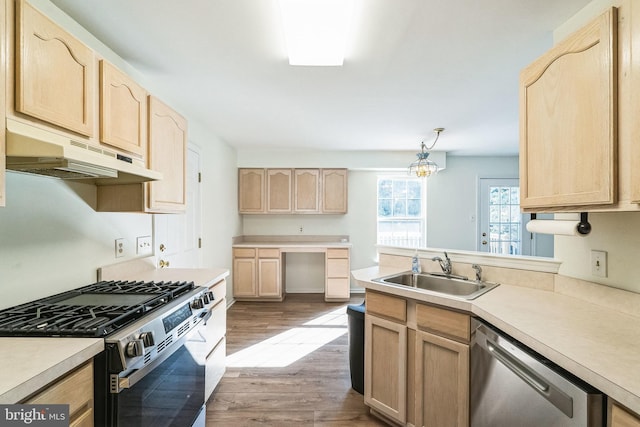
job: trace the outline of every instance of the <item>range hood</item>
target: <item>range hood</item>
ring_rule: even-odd
[[[41,175],[63,179],[75,179],[90,180],[97,185],[121,184],[138,183],[162,179],[162,173],[145,168],[125,159],[120,159],[117,153],[82,142],[76,141],[62,135],[10,118],[6,118],[6,169],[18,172]]]

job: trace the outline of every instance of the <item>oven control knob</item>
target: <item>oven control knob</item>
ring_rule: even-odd
[[[213,292],[211,291],[207,291],[205,294],[209,297],[209,301],[212,302],[215,300],[215,297]]]
[[[204,292],[202,298],[205,305],[210,303],[210,301],[209,297],[206,292]]]
[[[136,357],[143,356],[144,354],[144,345],[143,340],[139,339],[131,341],[127,344],[125,352],[128,357]]]
[[[156,344],[154,339],[153,332],[143,332],[139,335],[139,339],[142,340],[144,347],[150,347]]]
[[[199,297],[194,300],[191,305],[193,309],[200,309],[204,308],[205,304],[203,298]]]

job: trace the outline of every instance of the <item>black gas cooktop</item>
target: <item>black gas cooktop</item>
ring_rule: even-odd
[[[73,290],[40,299],[0,311],[0,336],[63,336],[104,337],[112,333],[152,311],[165,305],[177,297],[190,291],[195,287],[193,282],[102,281]]]

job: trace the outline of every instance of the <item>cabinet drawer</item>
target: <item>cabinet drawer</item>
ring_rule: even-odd
[[[30,398],[24,403],[35,404],[69,404],[69,413],[71,417],[85,406],[92,407],[93,395],[93,363],[89,362],[68,375],[59,380],[41,392]]]
[[[261,258],[279,258],[280,256],[280,250],[277,248],[259,248],[258,251],[258,257]]]
[[[407,318],[407,307],[406,300],[396,297],[369,291],[366,292],[366,312],[383,316],[402,322],[406,322]]]
[[[456,340],[468,343],[470,338],[470,315],[436,307],[422,304],[417,304],[416,309],[417,327],[422,329],[452,338]]]
[[[640,427],[640,419],[617,404],[610,401],[610,406],[609,410],[610,422],[609,427]]]
[[[334,278],[342,278],[349,277],[349,259],[327,259],[327,277]]]
[[[251,258],[255,257],[256,253],[256,252],[255,248],[234,248],[233,251],[233,256],[239,258]]]
[[[333,298],[348,299],[350,296],[350,280],[347,278],[327,278],[326,285],[325,298]]]
[[[337,248],[328,248],[326,253],[327,258],[349,258],[349,249]]]

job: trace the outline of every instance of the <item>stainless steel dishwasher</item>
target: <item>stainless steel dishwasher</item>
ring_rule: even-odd
[[[602,393],[582,381],[489,324],[474,318],[472,322],[470,400],[470,427],[601,427],[605,425],[605,398]]]

